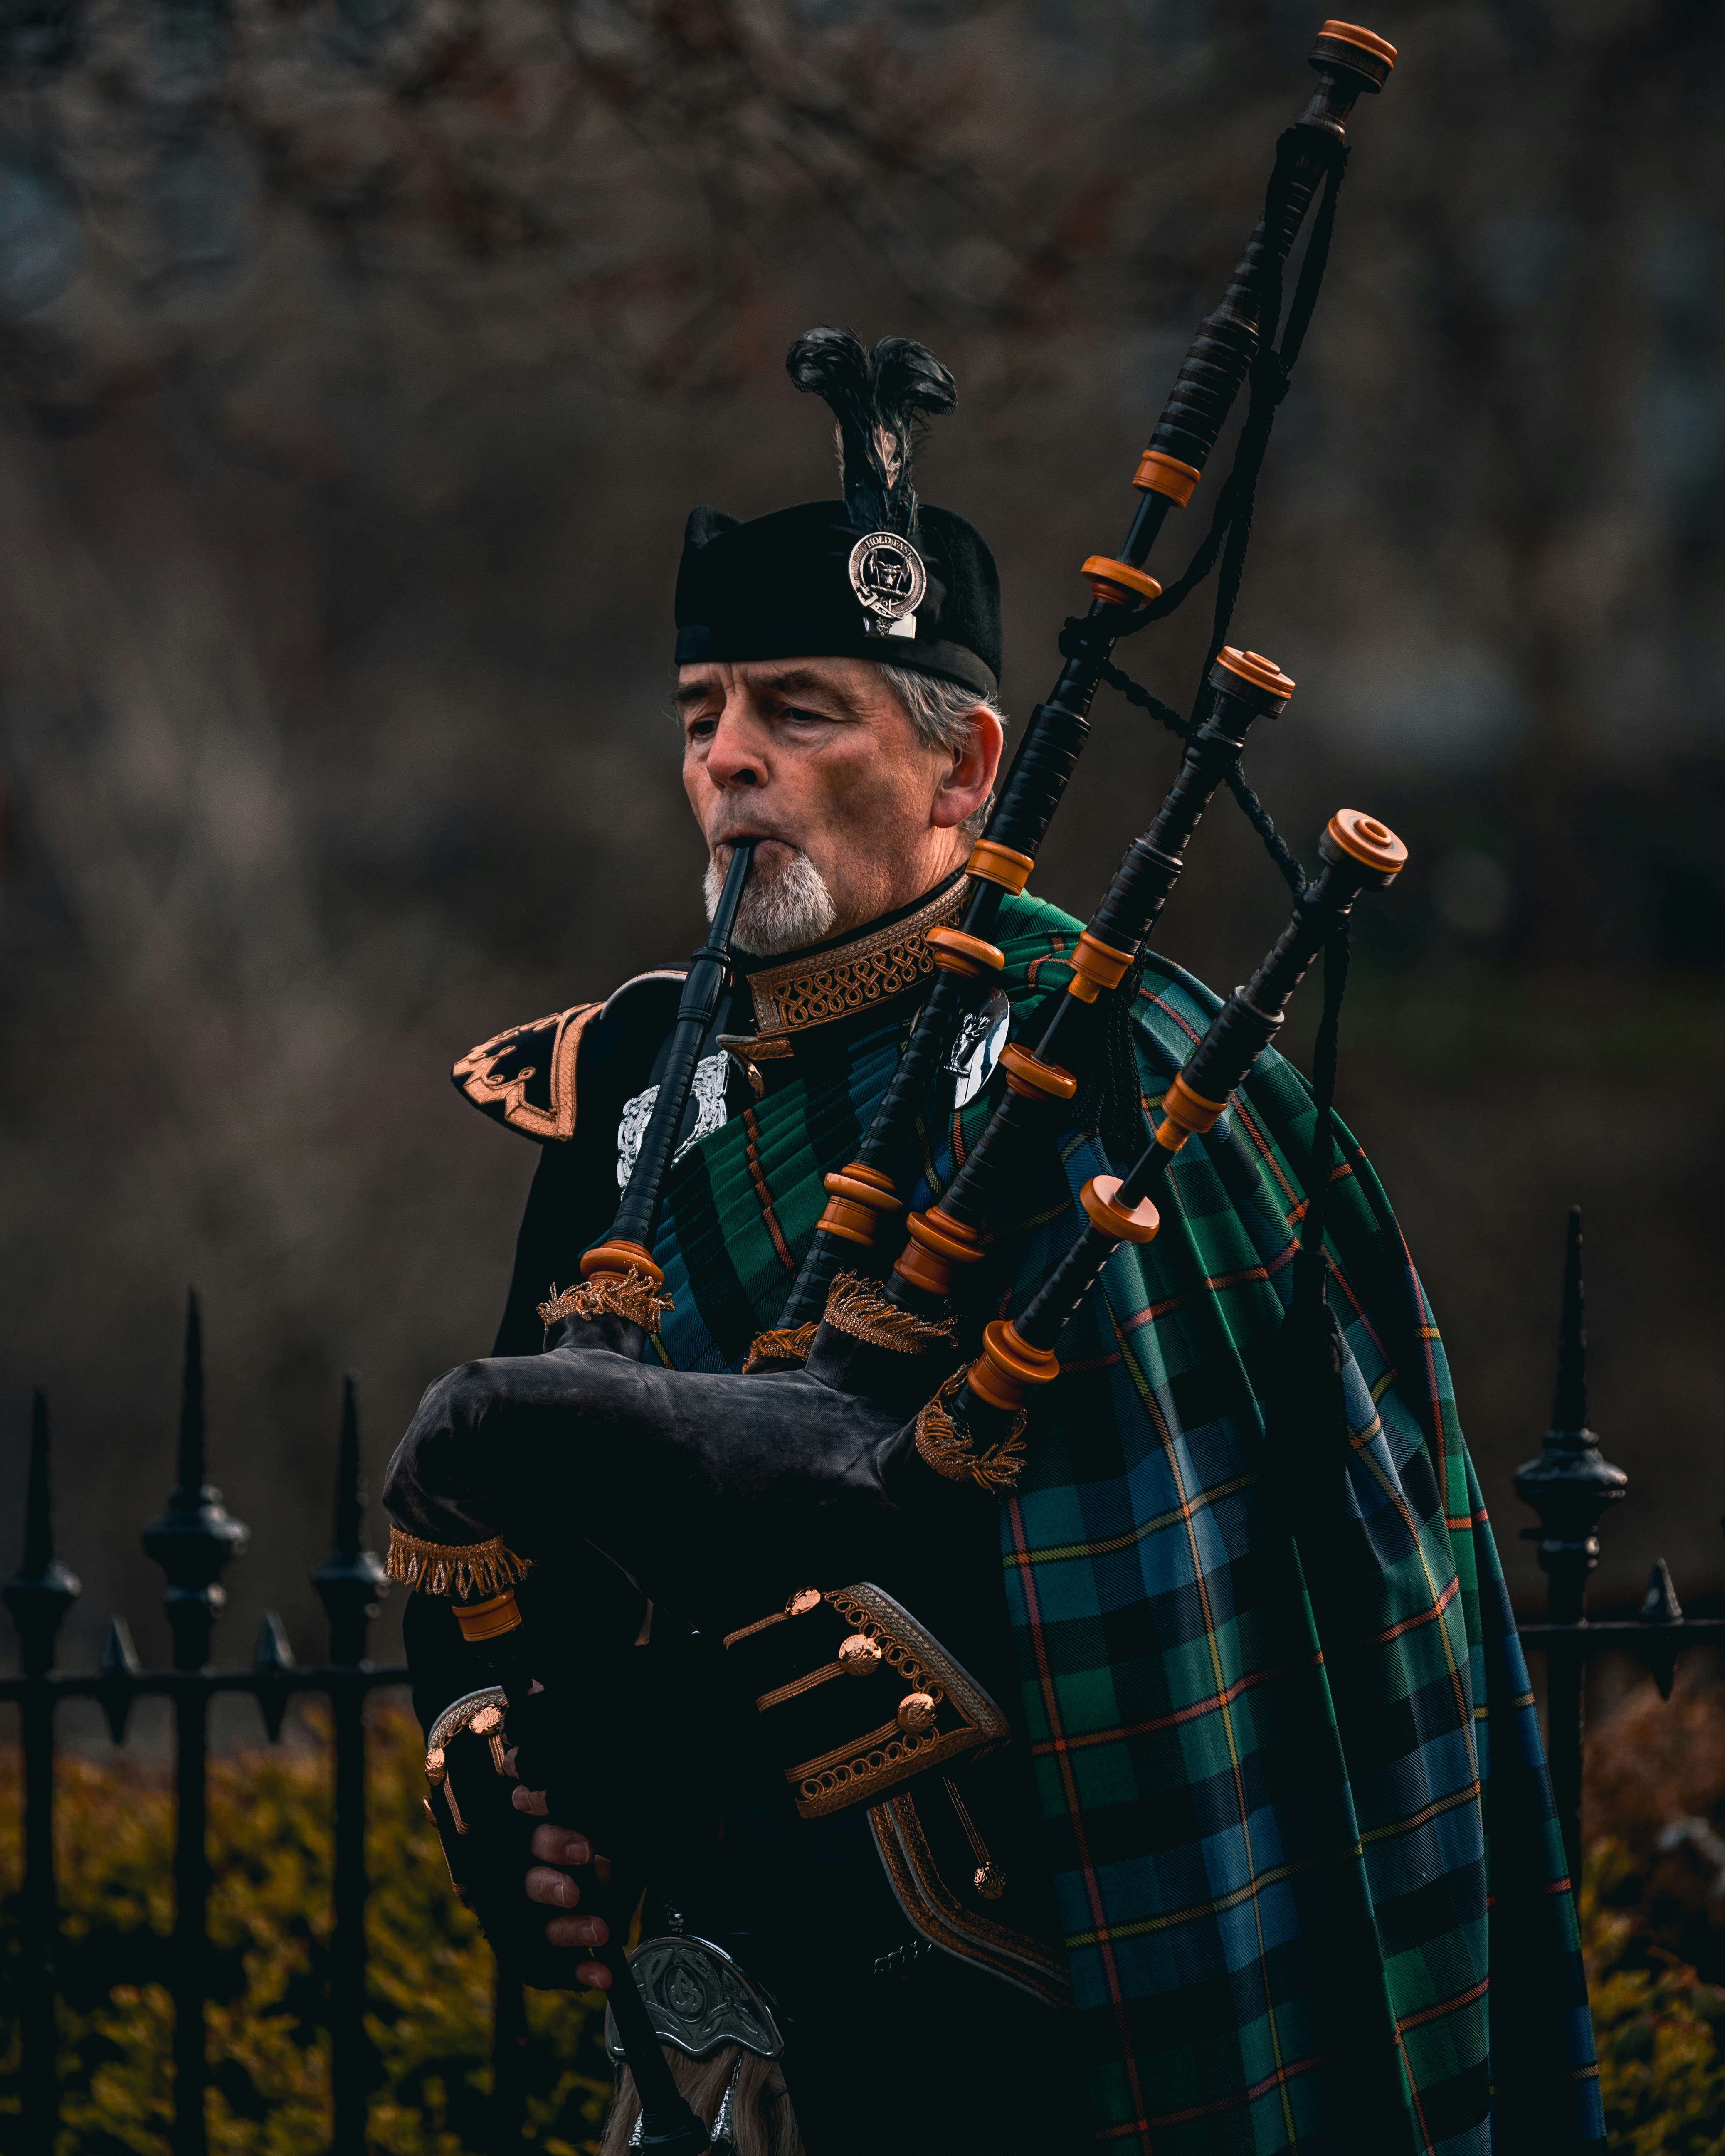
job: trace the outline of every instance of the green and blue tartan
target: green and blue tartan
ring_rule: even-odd
[[[1020,1658],[1021,1717],[1034,1758],[1101,2143],[1173,2156],[1338,2147],[1335,2003],[1399,2055],[1408,2148],[1434,2153],[1603,2149],[1604,2133],[1575,1917],[1529,1683],[1436,1327],[1377,1177],[1343,1126],[1325,1218],[1331,1298],[1344,1336],[1351,1452],[1335,1473],[1336,1548],[1353,1557],[1341,1598],[1307,1592],[1264,1439],[1264,1402],[1290,1286],[1316,1111],[1300,1074],[1268,1050],[1211,1132],[1178,1156],[1156,1242],[1119,1250],[1060,1344],[1063,1376],[1034,1406],[1029,1468],[1000,1514],[1004,1580]],[[824,1202],[822,1173],[852,1157],[903,1045],[896,1025],[861,1040],[817,1096],[794,1082],[703,1142],[673,1172],[655,1251],[674,1301],[658,1350],[675,1368],[733,1370],[778,1312]],[[1123,1168],[1076,1130],[1029,1181],[1019,1219],[999,1224],[1022,1246],[1009,1309],[1017,1307],[1083,1224],[1075,1195],[1090,1174]],[[1147,1109],[1219,1006],[1197,980],[1153,957],[1134,1010],[1134,1043]],[[1065,982],[1079,922],[1028,896],[1005,906],[998,929],[1018,1026]],[[925,1140],[921,1204],[940,1193],[988,1112],[985,1098]],[[1347,1902],[1362,1911],[1350,1960],[1322,1950],[1327,1912]]]

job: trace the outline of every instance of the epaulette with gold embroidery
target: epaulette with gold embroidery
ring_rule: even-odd
[[[467,1098],[493,1119],[540,1139],[567,1140],[573,1134],[577,1106],[576,1069],[582,1035],[603,1004],[589,1002],[503,1031],[467,1053],[453,1066],[452,1080]]]
[[[634,977],[603,1003],[579,1004],[500,1033],[470,1051],[454,1065],[451,1080],[467,1099],[496,1122],[541,1141],[567,1141],[575,1133],[578,1110],[578,1065],[583,1040],[589,1028],[634,988],[647,983],[676,983],[683,978],[680,970],[663,969]]]

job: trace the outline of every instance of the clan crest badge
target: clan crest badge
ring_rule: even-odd
[[[860,538],[850,553],[848,567],[851,586],[867,615],[868,634],[914,638],[916,634],[915,614],[927,590],[927,572],[920,554],[909,541],[893,532],[880,530]]]

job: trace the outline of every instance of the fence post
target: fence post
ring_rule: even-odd
[[[1594,1530],[1604,1511],[1625,1497],[1628,1477],[1604,1459],[1587,1422],[1586,1352],[1579,1205],[1570,1210],[1553,1423],[1538,1460],[1523,1464],[1513,1479],[1517,1495],[1538,1512],[1542,1526],[1522,1530],[1522,1538],[1538,1543],[1540,1563],[1548,1577],[1548,1614],[1551,1624],[1573,1628],[1571,1638],[1552,1637],[1547,1650],[1549,1760],[1554,1803],[1572,1884],[1579,1892],[1585,1665],[1583,1639],[1588,1578],[1598,1563],[1599,1547]]]
[[[218,1576],[229,1559],[244,1555],[250,1531],[223,1509],[219,1490],[204,1481],[206,1455],[200,1311],[195,1291],[188,1296],[177,1481],[166,1512],[143,1531],[143,1548],[167,1575],[167,1610],[173,1637],[173,1667],[189,1675],[205,1669],[215,1616],[226,1599]],[[175,1688],[177,1806],[172,1982],[175,2005],[173,2156],[206,2156],[204,2093],[206,2077],[204,2004],[208,1987],[207,1909],[210,1876],[206,1835],[206,1774],[208,1690],[190,1681]]]
[[[20,1703],[25,1789],[21,1996],[23,2156],[51,2156],[58,2124],[56,1967],[59,1936],[53,1834],[54,1760],[54,1699],[46,1681],[53,1668],[56,1635],[81,1584],[54,1553],[49,1462],[49,1422],[46,1399],[39,1389],[34,1394],[22,1563],[0,1591],[19,1632],[26,1686]]]
[[[331,1681],[336,1745],[334,1897],[336,1924],[331,1958],[331,2003],[334,2118],[331,2156],[364,2156],[369,2092],[374,2078],[373,2053],[363,2024],[366,1999],[366,1832],[364,1654],[367,1626],[388,1588],[384,1566],[364,1543],[365,1501],[354,1381],[345,1378],[335,1491],[333,1550],[312,1578],[330,1621],[330,1661],[356,1674],[357,1681]]]

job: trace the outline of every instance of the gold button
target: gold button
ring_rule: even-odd
[[[880,1666],[882,1658],[880,1645],[865,1634],[859,1632],[848,1636],[840,1645],[838,1650],[838,1660],[840,1666],[848,1675],[859,1676],[873,1674]]]
[[[819,1591],[812,1588],[805,1588],[793,1594],[785,1606],[785,1614],[797,1616],[809,1613],[819,1606],[823,1598]]]
[[[503,1717],[499,1708],[493,1703],[483,1707],[474,1714],[469,1726],[475,1735],[485,1736],[502,1727]]]
[[[916,1691],[908,1694],[900,1702],[896,1712],[896,1720],[901,1729],[907,1732],[919,1732],[932,1725],[936,1714],[936,1703],[931,1695],[924,1691]]]

